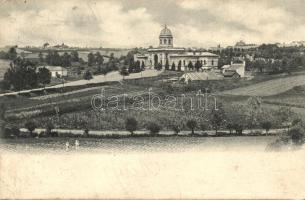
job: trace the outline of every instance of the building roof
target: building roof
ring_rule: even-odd
[[[29,59],[39,59],[39,54],[37,53],[32,53],[30,54],[26,54],[24,58]]]
[[[199,80],[207,80],[208,78],[208,77],[207,73],[203,73],[189,72],[190,73],[186,73],[182,75],[180,79],[183,78],[186,80],[192,80],[190,81]]]
[[[220,68],[225,69],[227,69],[231,67],[231,65],[224,65]]]
[[[228,70],[230,71],[225,71],[223,74],[224,77],[231,77],[235,75],[236,73],[239,77],[239,74],[234,70]]]
[[[46,66],[44,67],[50,71],[67,71],[67,69],[63,67],[59,66]],[[41,67],[43,67],[42,65]]]
[[[241,40],[241,41],[238,42],[234,45],[237,46],[245,46],[247,44],[245,42]]]
[[[198,53],[194,52],[196,53],[184,52],[186,53],[178,54],[173,54],[169,56],[172,57],[218,57],[218,55],[208,52],[202,52]]]
[[[243,63],[234,63],[232,64],[231,64],[230,68],[231,70],[235,70],[241,68],[241,67],[245,67]]]
[[[148,55],[138,54],[135,56],[138,58],[148,58]]]
[[[173,37],[171,30],[167,28],[167,25],[165,25],[165,26],[161,31],[159,37]]]
[[[151,48],[146,51],[151,52],[166,51],[183,51],[184,53],[185,49],[186,48],[182,48],[168,47],[164,48],[161,47],[157,48]]]

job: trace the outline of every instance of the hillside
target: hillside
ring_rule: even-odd
[[[230,90],[225,91],[220,94],[232,95],[251,96],[270,96],[285,92],[291,89],[296,86],[305,85],[305,75],[299,75],[295,76],[292,76],[280,78],[275,79],[262,82],[247,86]]]

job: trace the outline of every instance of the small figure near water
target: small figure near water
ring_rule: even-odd
[[[77,150],[79,147],[79,141],[77,140],[75,140],[75,149]]]
[[[66,149],[66,151],[68,151],[70,146],[69,142],[67,141],[65,145]]]

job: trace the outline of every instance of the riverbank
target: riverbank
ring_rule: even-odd
[[[246,137],[241,136],[231,137],[197,137],[181,136],[159,137],[153,137],[148,136],[144,137],[108,138],[83,138],[85,137],[78,138],[64,137],[46,138],[27,138],[9,139],[1,140],[1,149],[25,153],[26,152],[60,152],[101,152],[105,153],[120,152],[124,153],[129,152],[174,152],[197,151],[240,151],[240,149],[248,151],[265,151],[268,144],[276,140],[277,136],[268,136],[262,137],[258,136]]]
[[[89,135],[94,136],[131,136],[131,133],[127,131],[123,130],[89,130]],[[283,132],[287,130],[288,129],[270,129],[266,135],[266,130],[262,129],[254,129],[250,130],[243,130],[243,134],[244,136],[251,135],[263,135],[261,136],[270,135],[276,135]],[[55,132],[62,136],[80,136],[84,134],[84,130],[80,129],[52,129],[52,132]],[[180,131],[177,135],[174,131],[168,130],[161,130],[157,135],[161,136],[165,136],[176,135],[186,136],[191,134],[191,130],[184,130]],[[194,136],[216,136],[216,134],[215,130],[210,130],[202,131],[196,130]],[[140,136],[149,136],[151,135],[148,130],[140,130],[138,131],[134,131],[133,137]],[[218,130],[218,136],[226,135],[231,136],[236,136],[235,132],[233,130],[231,134],[229,130]],[[46,131],[46,129],[42,128],[37,128],[32,132],[38,134],[39,134]],[[27,129],[23,128],[19,129],[23,133],[28,133]]]

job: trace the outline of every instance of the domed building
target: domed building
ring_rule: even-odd
[[[165,25],[161,31],[159,35],[159,46],[156,48],[150,48],[145,52],[139,53],[134,55],[134,60],[144,64],[147,67],[151,68],[160,65],[165,68],[167,62],[171,70],[174,62],[175,69],[173,70],[178,70],[178,65],[182,71],[191,70],[195,69],[189,69],[190,63],[195,67],[196,62],[200,62],[201,66],[204,68],[212,68],[218,66],[218,55],[207,52],[196,50],[191,51],[184,48],[174,47],[174,38],[172,33],[170,29]]]
[[[169,30],[165,24],[164,30],[163,28],[161,31],[159,37],[159,46],[162,47],[173,47],[173,38],[170,28]]]

